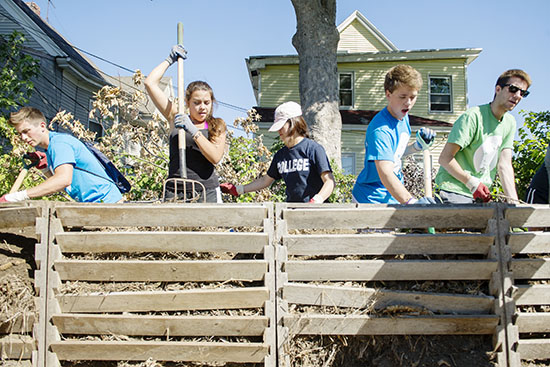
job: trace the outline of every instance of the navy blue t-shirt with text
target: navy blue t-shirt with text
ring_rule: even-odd
[[[285,146],[276,153],[267,172],[268,176],[276,180],[281,178],[285,181],[286,187],[287,202],[309,202],[310,199],[319,192],[323,184],[321,177],[321,173],[331,171],[330,163],[323,147],[319,144],[305,137],[303,140],[291,148]]]

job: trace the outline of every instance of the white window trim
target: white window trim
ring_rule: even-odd
[[[451,114],[454,112],[453,81],[452,75],[446,75],[438,74],[430,75],[429,73],[428,78],[428,113],[433,114]],[[450,82],[450,111],[432,110],[432,106],[431,97],[432,95],[431,90],[431,78],[448,78]]]
[[[352,104],[349,106],[340,106],[339,104],[339,109],[342,110],[352,110],[354,109],[355,101],[355,73],[352,71],[340,71],[342,72],[338,72],[338,97],[340,97],[340,75],[344,74],[348,74],[351,75],[351,98]]]

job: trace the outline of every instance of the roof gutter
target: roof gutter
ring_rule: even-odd
[[[63,71],[67,71],[74,75],[77,79],[86,83],[92,87],[99,89],[108,83],[105,79],[93,76],[88,73],[79,65],[75,62],[69,57],[56,57],[55,59],[56,63]]]

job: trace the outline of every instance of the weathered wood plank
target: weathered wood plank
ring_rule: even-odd
[[[352,260],[348,261],[330,260],[321,260],[319,261],[288,261],[285,265],[285,270],[290,281],[328,281],[332,280],[353,281],[398,280],[483,280],[490,279],[493,272],[497,270],[498,262],[491,260],[462,260],[458,261],[432,260]]]
[[[509,235],[509,239],[508,243],[513,254],[529,254],[550,253],[550,232],[524,232],[522,233],[512,233]]]
[[[220,362],[253,363],[261,363],[268,352],[268,345],[260,343],[224,343],[194,342],[150,342],[146,341],[124,342],[80,341],[61,341],[51,343],[50,347],[60,360],[115,360],[144,361],[150,358],[159,361]]]
[[[268,245],[268,234],[259,233],[213,232],[82,232],[80,233],[58,233],[55,239],[64,253],[85,252],[93,253],[118,252],[224,252],[247,253],[261,253],[264,246]]]
[[[283,289],[283,299],[289,303],[322,306],[329,306],[360,308],[374,307],[374,309],[383,309],[391,305],[406,305],[419,308],[424,308],[437,313],[447,313],[488,314],[493,310],[494,297],[452,294],[396,291],[382,289],[316,285],[286,283]]]
[[[550,305],[550,285],[517,285],[513,297],[516,305]]]
[[[325,235],[288,235],[283,237],[283,244],[287,246],[289,255],[339,255],[343,254],[362,255],[422,254],[487,254],[494,240],[494,236],[489,234],[389,234]]]
[[[543,227],[550,226],[550,208],[548,205],[536,204],[530,204],[526,205],[509,206],[505,211],[505,217],[509,222],[511,227]]]
[[[485,228],[489,219],[494,215],[494,207],[489,205],[441,205],[419,206],[399,206],[364,204],[358,204],[356,208],[336,208],[332,207],[322,208],[315,207],[289,208],[283,210],[282,216],[287,222],[288,229],[306,229],[310,228],[335,229],[360,228],[424,228],[428,226],[439,228]]]
[[[69,204],[56,207],[57,217],[61,219],[64,226],[90,226],[127,227],[142,226],[146,227],[157,226],[196,227],[203,226],[207,227],[218,226],[226,227],[243,226],[263,226],[263,220],[267,215],[267,207],[256,204],[249,205],[245,204],[226,204],[222,205],[210,204],[95,204],[80,204]]]
[[[512,259],[510,269],[513,274],[515,279],[550,279],[550,259],[544,258],[537,258],[535,259]]]
[[[115,292],[107,294],[72,295],[61,295],[56,297],[59,303],[62,312],[86,313],[93,312],[137,312],[160,311],[197,310],[222,309],[261,308],[269,297],[269,290],[264,287],[249,287],[251,288],[211,289],[204,289],[158,292],[153,291],[133,292]]]
[[[446,315],[428,316],[377,317],[371,317],[367,315],[319,315],[309,314],[305,316],[294,315],[283,317],[284,325],[289,328],[291,334],[310,335],[445,335],[490,334],[494,333],[499,320],[497,315],[478,315],[450,316]]]
[[[546,333],[550,332],[550,313],[534,313],[520,312],[517,316],[516,323],[521,333]]]
[[[161,316],[127,315],[100,315],[78,314],[56,314],[52,318],[54,324],[62,334],[83,334],[88,335],[110,334],[136,336],[261,336],[268,325],[269,318],[265,316]]]
[[[14,207],[2,208],[0,205],[0,233],[2,229],[11,229],[27,227],[31,227],[35,226],[36,218],[40,216],[41,209],[37,207]]]
[[[6,321],[0,323],[0,334],[25,333],[31,332],[35,321],[35,316],[32,314],[26,314],[24,315],[19,315],[13,319]]]
[[[550,339],[525,339],[523,340],[519,340],[518,347],[518,351],[520,354],[522,360],[533,360],[540,359],[538,360],[550,359]]]
[[[0,355],[2,359],[31,359],[32,351],[36,349],[35,341],[29,336],[17,335],[18,334],[13,334],[0,338]]]
[[[267,270],[267,262],[262,260],[214,260],[196,261],[192,260],[186,261],[137,261],[125,260],[121,261],[75,260],[57,260],[54,265],[62,280],[101,281],[163,281],[167,282],[196,281],[215,281],[238,280],[246,281],[261,280]]]

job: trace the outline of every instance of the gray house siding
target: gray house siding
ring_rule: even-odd
[[[0,0],[0,36],[9,35],[15,30],[24,34],[26,40],[23,46],[24,52],[39,60],[40,66],[39,75],[32,79],[34,90],[28,104],[43,111],[47,119],[53,118],[58,111],[65,110],[71,114],[88,128],[89,101],[93,95],[102,85],[107,84],[92,64],[87,61],[43,20],[26,8],[26,5],[19,0]]]

